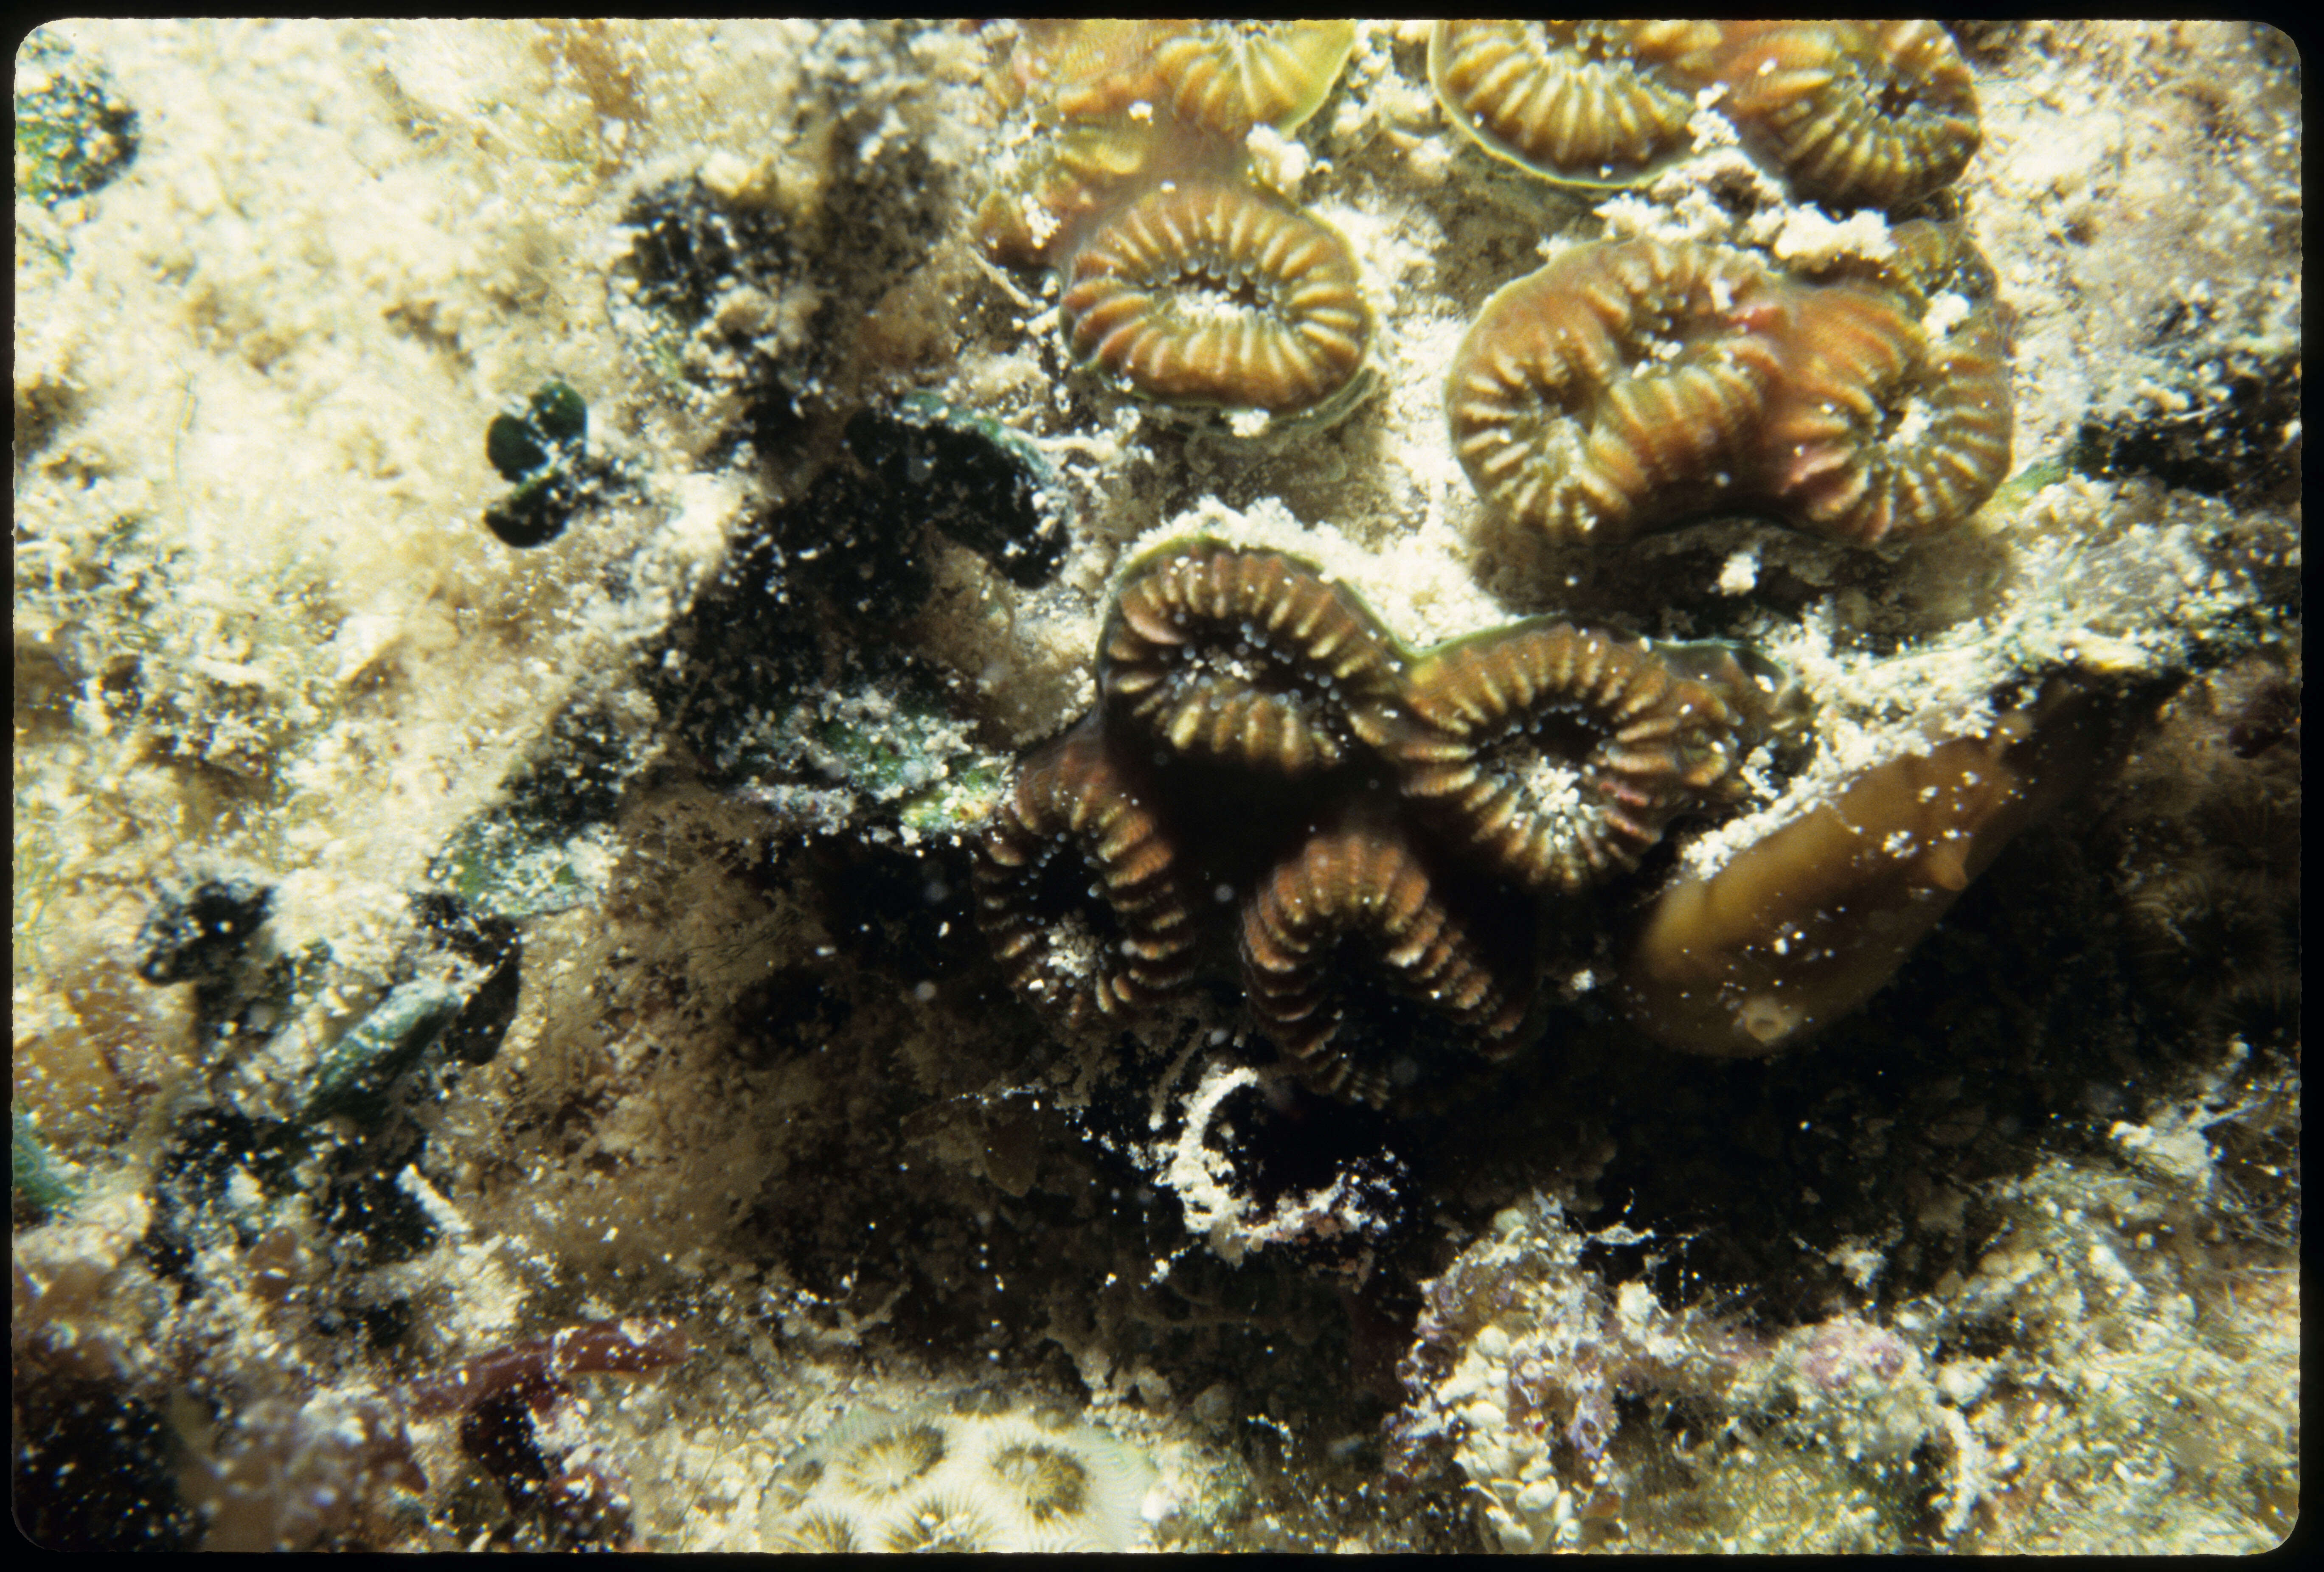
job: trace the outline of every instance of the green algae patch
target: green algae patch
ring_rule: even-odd
[[[458,895],[481,915],[514,919],[567,910],[593,902],[601,895],[601,885],[583,869],[589,860],[579,852],[587,833],[565,840],[530,830],[502,812],[491,811],[466,821],[429,868],[430,881]]]

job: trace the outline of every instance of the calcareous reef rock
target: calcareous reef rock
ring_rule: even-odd
[[[17,1522],[43,1549],[2235,1551],[2281,1541],[2299,1513],[2302,98],[2292,44],[2247,22],[75,20],[36,28],[15,59],[12,1460]]]

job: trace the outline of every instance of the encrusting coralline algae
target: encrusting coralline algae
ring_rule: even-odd
[[[2281,35],[2240,23],[1014,24],[87,22],[38,29],[15,60],[14,1499],[43,1545],[759,1549],[827,1538],[1194,1549],[2258,1549],[2297,1516],[2300,325],[2299,68]],[[1042,748],[1085,713],[1194,875],[1126,1007],[1059,1024],[988,942],[979,848]],[[1818,997],[1738,986],[1695,1027],[1637,1004],[1644,932],[1850,793],[1950,765],[1960,819],[1883,824],[1907,921],[1865,942],[1873,981]],[[1156,575],[1264,559],[1297,607],[1360,604],[1388,654],[1368,678],[1291,638],[1190,644],[1225,698],[1192,699]],[[1047,966],[1102,965],[1111,908],[1032,832],[1021,910],[1063,920]],[[1845,895],[1727,958],[1788,985]],[[1642,684],[1581,702],[1517,657],[1569,647]],[[1498,708],[1445,674],[1530,673],[1545,709]],[[1637,90],[1655,146],[1606,141],[1589,106]],[[1542,305],[1554,345],[1501,338],[1492,300]],[[1740,1031],[1719,1059],[1655,1040]],[[1295,825],[1310,777],[1338,816]],[[1612,282],[1695,280],[1686,303]],[[1338,752],[1277,772],[1299,735]]]

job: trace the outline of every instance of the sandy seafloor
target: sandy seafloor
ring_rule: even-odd
[[[1379,321],[1377,395],[1336,427],[1246,436],[1130,400],[1069,366],[1041,279],[991,268],[968,239],[975,202],[1030,133],[991,94],[1015,35],[1007,24],[58,23],[17,97],[100,68],[136,117],[134,158],[85,195],[15,202],[13,1441],[17,1521],[48,1542],[411,1549],[586,1544],[755,1549],[792,1529],[778,1467],[848,1414],[936,1403],[1074,1411],[1147,1460],[1096,1539],[1148,1548],[2262,1549],[2298,1519],[2301,63],[2281,36],[2226,23],[1988,25],[1968,35],[1985,131],[1957,200],[2012,313],[2017,477],[1963,529],[1918,548],[1856,552],[1748,521],[1710,522],[1550,572],[1491,547],[1443,427],[1441,368],[1472,312],[1553,234],[1695,234],[1805,255],[1856,244],[1718,149],[1648,193],[1579,200],[1492,163],[1447,125],[1426,87],[1424,28],[1368,23],[1336,90],[1277,166],[1354,246]],[[1753,639],[1820,701],[1816,763],[1657,867],[1705,868],[1858,768],[1989,724],[1999,690],[2062,670],[2188,681],[2122,773],[2013,846],[1858,1022],[1765,1062],[1692,1060],[1638,1038],[1569,970],[1565,1025],[1482,1106],[1409,1117],[1337,1112],[1249,1073],[1269,1061],[1219,989],[1102,1043],[1060,1041],[1012,997],[971,922],[966,846],[1007,757],[1084,709],[1110,577],[1141,536],[1202,526],[1321,560],[1416,643],[1545,611],[1652,636]],[[828,574],[799,511],[853,414],[919,389],[1018,429],[1038,452],[1070,538],[1055,575],[1029,588],[912,517]],[[553,379],[581,394],[604,483],[550,545],[514,550],[479,522],[511,490],[485,457],[486,426]],[[617,1320],[686,1356],[637,1374],[584,1374],[482,1420],[421,1400],[429,1379],[576,1325]],[[689,321],[638,303],[640,223],[696,224]],[[156,913],[271,891],[242,942],[157,957]],[[453,1037],[346,1096],[345,1071],[442,997],[466,1002]],[[775,529],[785,551],[741,590],[718,576]]]

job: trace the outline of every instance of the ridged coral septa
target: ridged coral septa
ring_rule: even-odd
[[[1342,585],[1327,584],[1309,566],[1282,556],[1200,544],[1170,549],[1128,576],[1100,635],[1099,686],[1107,706],[1181,756],[1229,761],[1295,777],[1338,766],[1351,758],[1368,715],[1394,701],[1401,663],[1370,611]]]
[[[1321,1089],[1375,1103],[1386,1101],[1397,1089],[1386,1068],[1360,1058],[1340,1042],[1344,1020],[1341,996],[1350,976],[1369,976],[1468,1032],[1473,1045],[1491,1058],[1508,1052],[1531,996],[1531,974],[1498,966],[1485,950],[1476,919],[1463,914],[1397,814],[1360,803],[1323,826],[1273,867],[1243,909],[1239,942],[1246,992],[1263,1028]]]
[[[1185,979],[1194,941],[1193,907],[1182,882],[1179,852],[1143,788],[1108,747],[1093,717],[1020,761],[1013,785],[983,838],[976,876],[979,922],[1019,990],[1074,1027],[1143,1005]]]
[[[1093,22],[1031,30],[1014,64],[1017,82],[1033,95],[1044,133],[1020,173],[989,194],[978,214],[978,239],[996,262],[1055,268],[1064,290],[1059,316],[1075,360],[1104,372],[1127,391],[1169,404],[1336,420],[1362,397],[1374,320],[1349,243],[1327,223],[1274,193],[1253,150],[1255,133],[1288,133],[1319,108],[1354,48],[1353,23]]]
[[[1723,805],[1735,759],[1791,718],[1780,668],[1748,652],[1696,648],[1677,657],[1558,623],[1526,621],[1408,655],[1352,591],[1297,557],[1196,536],[1165,542],[1126,568],[1100,639],[1100,705],[1064,736],[1028,753],[983,842],[978,881],[983,926],[1017,988],[1074,1025],[1129,1017],[1231,942],[1252,1017],[1315,1087],[1341,1097],[1384,1103],[1439,1075],[1401,1025],[1347,1033],[1349,1000],[1369,992],[1417,1006],[1471,1056],[1489,1062],[1514,1049],[1535,992],[1535,895],[1572,895],[1631,866],[1678,814]]]
[[[1409,680],[1408,717],[1384,746],[1407,796],[1503,876],[1530,889],[1574,889],[1635,863],[1675,814],[1705,800],[1733,768],[1736,716],[1713,689],[1682,675],[1649,650],[1559,623],[1532,623],[1460,640],[1417,659]]]
[[[1446,380],[1445,405],[1454,448],[1498,527],[1560,544],[1616,544],[1638,532],[1723,511],[1763,515],[1834,538],[1866,544],[1929,536],[1961,524],[1992,494],[2009,465],[2012,410],[2009,375],[1989,269],[1956,228],[1921,219],[1895,229],[1891,262],[1833,267],[1819,277],[1779,272],[1745,253],[1702,244],[1637,240],[1582,244],[1491,297],[1462,340]]]
[[[1079,361],[1106,369],[1138,394],[1171,402],[1293,413],[1322,405],[1348,383],[1362,364],[1372,330],[1372,315],[1360,290],[1353,255],[1336,230],[1292,206],[1248,188],[1228,183],[1189,183],[1149,191],[1106,220],[1066,263],[1061,311],[1069,345]]]
[[[1981,141],[1974,81],[1950,37],[1932,21],[1878,22],[1443,21],[1431,32],[1430,79],[1449,117],[1488,152],[1561,185],[1618,187],[1644,182],[1693,151],[1692,117],[1704,101],[1730,119],[1752,157],[1786,181],[1796,199],[1848,207],[1902,207],[1957,179]]]

